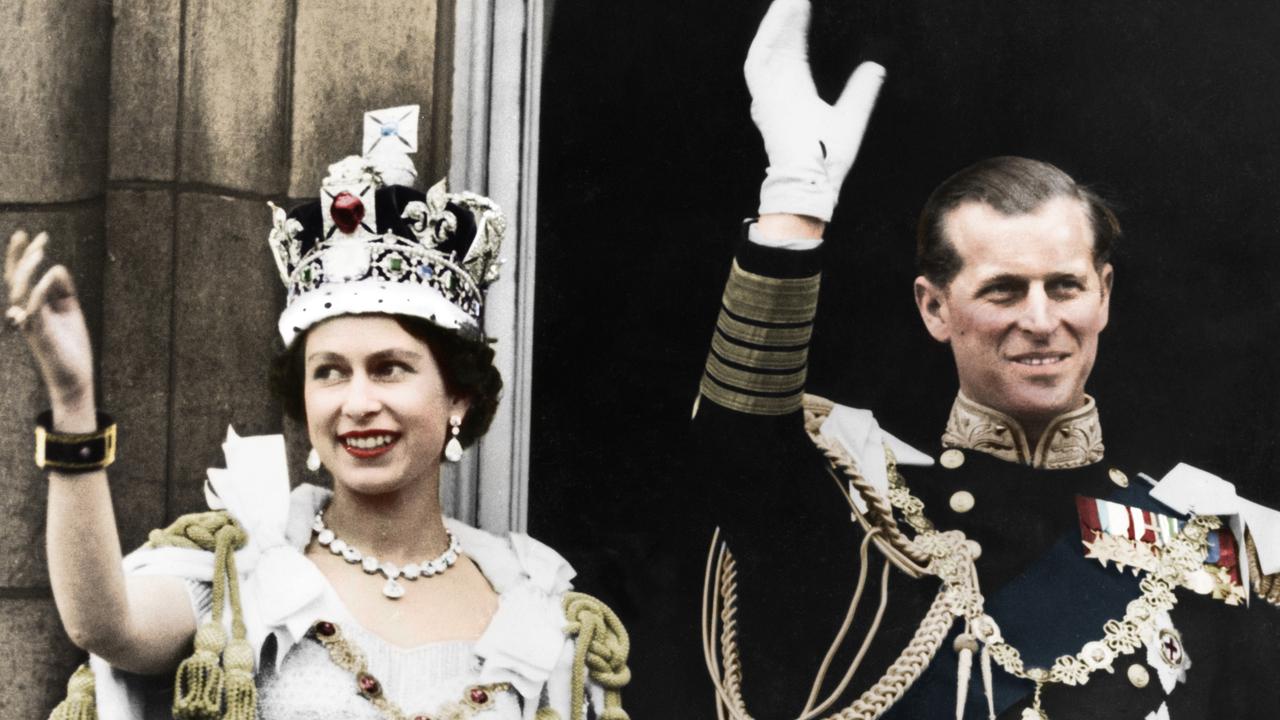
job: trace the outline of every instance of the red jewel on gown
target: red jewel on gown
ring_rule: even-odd
[[[368,695],[378,695],[380,691],[380,684],[374,677],[365,673],[361,673],[357,678],[359,686],[362,692]]]
[[[478,705],[485,705],[489,699],[487,692],[483,689],[478,687],[470,689],[470,698],[472,702]]]
[[[343,233],[351,233],[359,226],[365,214],[365,209],[361,200],[350,192],[344,191],[334,197],[330,210],[330,215],[333,221]]]
[[[321,637],[332,637],[335,633],[335,627],[332,623],[325,621],[318,621],[314,626],[316,634]]]

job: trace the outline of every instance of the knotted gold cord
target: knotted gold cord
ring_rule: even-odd
[[[570,720],[583,720],[585,713],[585,688],[587,675],[605,690],[604,709],[598,720],[629,720],[629,716],[621,706],[621,690],[630,680],[630,671],[626,664],[629,651],[629,634],[612,609],[596,598],[580,592],[567,592],[561,603],[569,623],[564,631],[571,635],[576,635],[574,664],[571,679]]]
[[[196,630],[194,654],[179,665],[175,678],[173,713],[176,720],[253,720],[256,716],[256,688],[253,677],[254,655],[246,636],[239,595],[239,586],[234,553],[247,544],[247,536],[225,510],[183,515],[167,528],[150,532],[147,547],[177,547],[214,552],[212,591],[212,618]],[[232,615],[232,637],[228,642],[222,623],[224,607],[229,596]]]
[[[252,647],[247,640],[241,607],[234,553],[247,544],[247,536],[225,510],[183,515],[166,528],[152,530],[144,547],[153,548],[174,547],[214,552],[212,618],[196,630],[193,655],[181,663],[175,676],[175,696],[172,712],[176,720],[253,720],[256,716],[256,688],[253,677],[254,657]],[[68,697],[54,709],[49,720],[97,720],[93,672],[84,664],[73,674],[68,686]],[[224,608],[229,596],[232,615],[232,637],[228,643],[222,623]]]

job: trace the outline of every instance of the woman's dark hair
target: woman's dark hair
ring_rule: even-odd
[[[922,209],[917,230],[917,265],[920,273],[936,286],[946,288],[962,268],[962,258],[944,232],[947,215],[962,204],[973,201],[984,203],[1006,216],[1032,213],[1045,202],[1060,197],[1074,198],[1084,204],[1093,233],[1093,261],[1098,268],[1109,261],[1115,244],[1121,234],[1118,219],[1109,204],[1093,190],[1079,184],[1066,173],[1049,163],[1020,157],[1002,156],[980,161],[954,174],[935,189]]]
[[[456,331],[446,330],[424,319],[400,315],[389,315],[408,333],[429,347],[440,371],[447,391],[453,397],[469,399],[470,405],[460,429],[459,440],[464,447],[468,447],[488,430],[498,405],[503,383],[500,373],[493,364],[494,353],[489,340],[478,334],[466,336]],[[288,416],[305,424],[305,408],[304,397],[306,332],[299,334],[290,345],[277,355],[273,362],[270,375],[271,390]]]

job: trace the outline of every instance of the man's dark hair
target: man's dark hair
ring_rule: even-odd
[[[390,315],[406,332],[428,345],[439,369],[447,391],[452,397],[469,399],[470,405],[461,426],[458,438],[463,447],[469,446],[488,430],[497,408],[503,383],[500,373],[493,364],[494,350],[482,336],[464,336],[458,332],[444,329],[423,319],[400,315]],[[289,417],[305,423],[304,383],[305,379],[305,341],[307,333],[301,333],[275,358],[271,370],[270,383],[272,391]]]
[[[981,202],[1008,216],[1031,213],[1047,201],[1060,197],[1075,198],[1084,204],[1093,232],[1093,261],[1099,267],[1108,262],[1121,233],[1117,218],[1108,203],[1090,189],[1078,183],[1063,171],[1049,163],[1020,157],[1002,156],[980,161],[952,175],[933,191],[921,213],[917,230],[917,264],[919,272],[935,286],[945,289],[962,268],[962,258],[945,234],[945,223],[949,213],[966,202]]]

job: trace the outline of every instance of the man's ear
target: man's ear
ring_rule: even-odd
[[[1109,263],[1105,263],[1099,271],[1101,295],[1101,323],[1099,331],[1105,328],[1109,320],[1109,305],[1112,293],[1114,278],[1114,271],[1113,266]]]
[[[947,305],[947,295],[945,289],[940,288],[923,276],[919,276],[914,283],[914,290],[917,307],[927,330],[933,338],[940,342],[948,343],[950,339],[949,316],[949,309]]]

